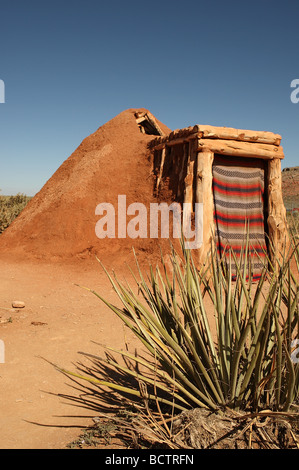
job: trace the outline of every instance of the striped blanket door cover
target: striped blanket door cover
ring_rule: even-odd
[[[265,254],[266,250],[264,214],[264,184],[265,176],[264,161],[257,159],[237,159],[215,155],[213,167],[214,218],[218,252],[221,257],[225,252],[228,257],[230,247],[239,259],[242,254],[246,245],[247,235],[249,235],[249,248],[251,256],[251,270],[253,279],[259,279],[266,260]],[[236,274],[236,267],[232,258],[232,272],[234,278]]]

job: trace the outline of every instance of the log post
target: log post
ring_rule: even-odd
[[[185,164],[188,152],[188,143],[184,143],[183,146],[183,156],[181,164],[181,166],[178,179],[178,187],[177,196],[180,197],[182,193],[182,186],[183,186],[182,182],[184,174],[185,168]]]
[[[286,211],[283,200],[282,193],[281,161],[278,159],[273,159],[268,162],[268,180],[267,184],[268,204],[268,218],[267,220],[270,243],[269,251],[271,261],[275,267],[277,263],[277,255],[281,260],[286,253],[289,246],[288,230],[287,227]]]
[[[193,189],[195,176],[194,174],[196,170],[196,146],[193,141],[189,141],[187,149],[187,168],[186,175],[184,181],[184,189],[183,212],[183,231],[184,237],[187,242],[188,239],[188,245],[191,240],[189,239],[193,238],[192,233],[192,226],[194,227],[193,219],[194,211],[194,200]]]
[[[198,255],[200,265],[202,265],[206,262],[211,246],[212,239],[214,235],[214,205],[212,185],[213,177],[212,167],[214,158],[214,153],[210,151],[204,151],[202,152],[198,152],[197,157],[196,186],[196,202],[203,204],[203,243]]]
[[[186,176],[184,180],[185,189],[184,192],[184,203],[190,203],[192,208],[194,203],[193,198],[193,185],[194,173],[194,169],[196,158],[196,145],[194,145],[194,141],[190,141],[188,145],[188,152],[187,171]]]

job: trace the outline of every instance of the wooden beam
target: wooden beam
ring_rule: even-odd
[[[271,132],[261,131],[255,131],[238,129],[226,127],[216,127],[208,125],[197,125],[198,131],[202,133],[203,138],[223,139],[228,140],[234,140],[248,142],[252,142],[268,144],[272,145],[279,146],[281,141],[281,137],[279,134],[275,134]]]
[[[151,143],[150,145],[153,149],[154,150],[159,150],[164,147],[166,146],[170,147],[171,146],[180,145],[195,139],[198,137],[198,133],[192,133],[194,134],[190,134],[187,136],[178,138],[174,138],[171,140],[163,139],[162,138],[160,143]],[[155,139],[155,142],[159,141],[159,139]]]
[[[231,156],[248,157],[252,158],[273,159],[284,159],[283,149],[281,146],[277,146],[257,143],[253,143],[229,140],[220,140],[208,139],[198,139],[198,151],[211,151],[218,154]]]

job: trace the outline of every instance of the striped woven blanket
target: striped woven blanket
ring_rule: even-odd
[[[215,156],[213,168],[214,217],[216,232],[218,254],[222,256],[229,256],[229,249],[232,249],[239,261],[243,253],[249,236],[249,246],[250,260],[249,264],[253,279],[259,279],[265,263],[266,244],[265,239],[264,206],[264,161],[257,159],[235,159],[230,157]],[[231,256],[232,275],[235,277],[237,272],[236,267]]]

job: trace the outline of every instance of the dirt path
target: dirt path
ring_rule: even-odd
[[[80,426],[86,426],[93,423],[90,418],[80,418],[81,415],[96,416],[93,411],[79,408],[52,394],[61,393],[71,394],[72,390],[70,381],[39,356],[67,368],[74,370],[73,364],[81,360],[78,351],[98,354],[102,349],[91,341],[95,341],[119,348],[124,346],[124,328],[119,319],[92,294],[76,286],[76,283],[90,287],[104,294],[106,298],[116,300],[110,284],[97,262],[92,265],[77,267],[64,267],[55,265],[20,263],[1,261],[0,280],[0,338],[5,346],[5,362],[0,364],[0,383],[1,403],[0,426],[0,449],[61,449],[80,435]],[[13,300],[21,300],[25,302],[25,308],[15,312],[9,311]],[[134,341],[133,335],[126,332],[126,342]]]

